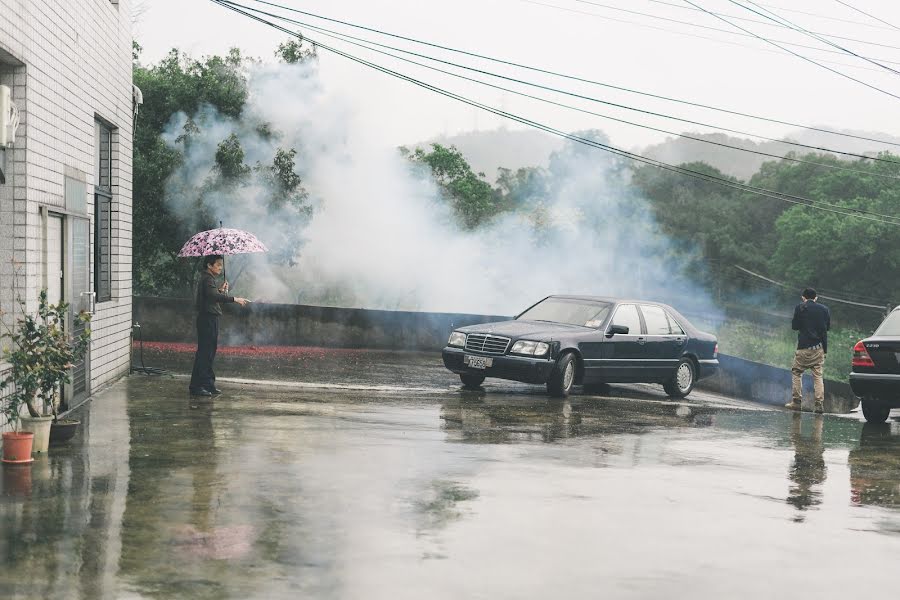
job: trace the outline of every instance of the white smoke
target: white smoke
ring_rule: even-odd
[[[233,132],[239,137],[248,163],[270,163],[276,148],[297,148],[297,167],[315,210],[309,225],[287,212],[269,216],[254,190],[247,190],[238,205],[220,207],[228,225],[250,230],[265,242],[283,227],[304,227],[305,243],[293,267],[272,266],[260,258],[252,259],[251,276],[236,283],[255,298],[278,302],[490,314],[513,314],[551,293],[634,296],[683,304],[688,298],[694,307],[709,309],[709,303],[674,266],[672,244],[658,230],[647,205],[630,187],[628,170],[597,149],[570,144],[552,158],[549,170],[552,187],[528,213],[513,212],[474,232],[461,232],[434,182],[420,174],[398,151],[375,138],[365,113],[354,105],[365,101],[363,89],[358,97],[338,97],[323,88],[313,65],[253,65],[249,78],[250,96],[241,121],[224,118],[208,107],[194,118],[202,131],[193,137],[182,169],[172,180],[201,183],[212,168],[217,144]],[[193,205],[172,186],[169,201],[177,213],[189,219]],[[188,118],[177,114],[169,125],[165,139],[174,144]],[[255,129],[258,122],[268,122],[281,138],[268,139]]]

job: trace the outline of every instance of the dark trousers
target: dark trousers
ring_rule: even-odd
[[[217,351],[218,329],[218,315],[199,313],[196,320],[197,336],[198,341],[190,384],[190,391],[211,390],[215,388],[215,374],[213,370],[213,362]]]

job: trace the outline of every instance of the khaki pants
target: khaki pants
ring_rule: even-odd
[[[824,405],[824,393],[823,370],[825,355],[822,348],[815,349],[800,349],[796,351],[792,367],[792,403],[800,405],[802,397],[801,376],[807,370],[812,371],[814,390],[815,404]]]

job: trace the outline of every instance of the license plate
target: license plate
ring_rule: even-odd
[[[464,363],[471,368],[478,369],[485,369],[492,366],[493,359],[488,357],[483,357],[468,355],[464,355]]]

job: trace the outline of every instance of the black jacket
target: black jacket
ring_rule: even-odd
[[[810,300],[799,304],[795,309],[792,321],[792,329],[798,331],[798,349],[810,348],[821,343],[825,353],[827,353],[827,332],[830,328],[830,311],[826,305]]]
[[[220,303],[229,303],[234,302],[234,297],[219,292],[215,280],[214,276],[207,271],[202,271],[197,287],[195,305],[197,312],[203,314],[221,315],[222,311]]]

